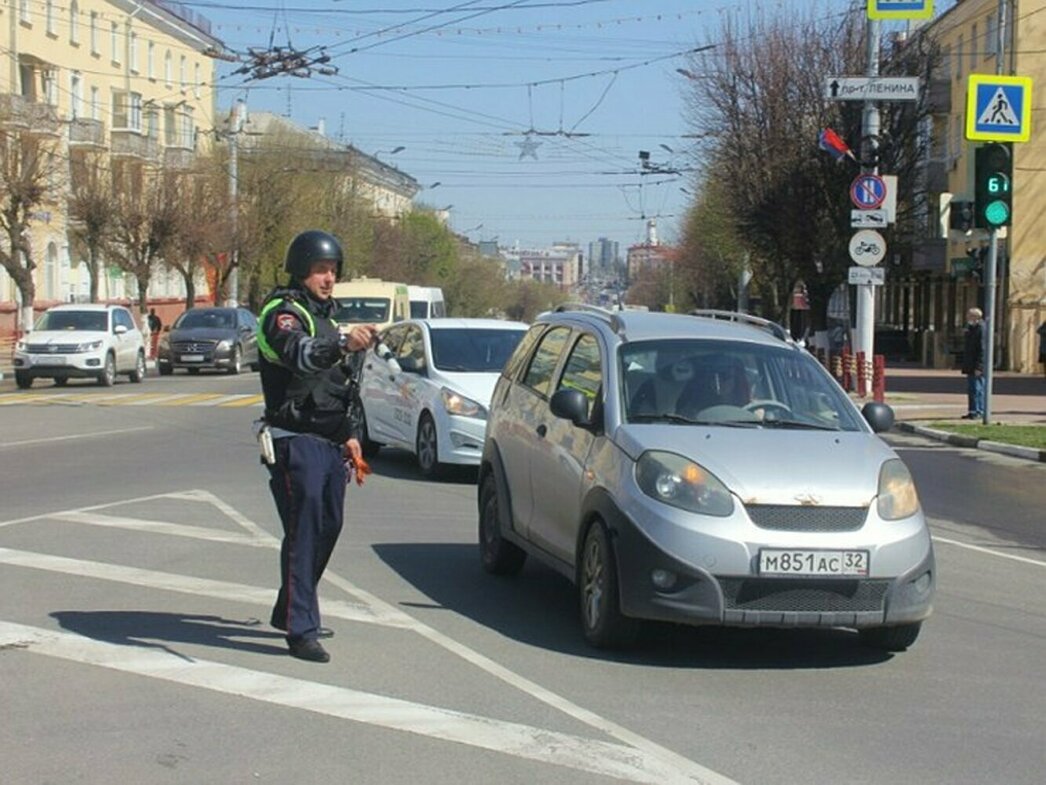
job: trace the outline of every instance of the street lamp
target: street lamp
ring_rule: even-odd
[[[406,149],[405,146],[395,146],[394,148],[387,150],[379,150],[374,153],[374,157],[378,157],[382,154],[394,155]]]

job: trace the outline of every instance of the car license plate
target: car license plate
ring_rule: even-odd
[[[188,355],[181,355],[181,362],[204,362],[204,356],[199,354],[190,354]]]
[[[43,366],[60,366],[66,364],[66,358],[63,356],[55,356],[43,355],[34,357],[34,365]]]
[[[868,576],[869,552],[864,550],[802,550],[762,549],[759,555],[759,574],[765,575],[838,576]]]

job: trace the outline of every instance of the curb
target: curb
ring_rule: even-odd
[[[978,449],[1002,454],[1031,461],[1046,463],[1046,451],[1028,447],[996,442],[990,440],[961,435],[906,422],[895,423],[896,429],[961,447]]]

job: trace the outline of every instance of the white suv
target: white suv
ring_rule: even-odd
[[[141,382],[146,374],[145,346],[142,334],[137,327],[129,310],[123,306],[99,304],[58,305],[49,309],[39,318],[33,330],[17,343],[13,362],[17,387],[24,389],[30,388],[35,378],[52,378],[59,387],[65,385],[70,378],[95,378],[102,386],[112,386],[117,374],[127,374],[132,382]]]

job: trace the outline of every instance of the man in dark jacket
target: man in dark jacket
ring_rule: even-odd
[[[265,422],[272,439],[270,486],[284,531],[281,553],[281,584],[271,618],[272,626],[285,631],[291,656],[310,661],[327,663],[329,655],[317,639],[330,634],[320,624],[317,587],[342,528],[345,487],[348,479],[346,459],[360,459],[359,424],[353,416],[357,393],[354,377],[343,362],[347,354],[364,351],[378,336],[374,325],[359,325],[342,335],[332,317],[336,307],[331,291],[342,270],[343,254],[336,238],[324,232],[312,230],[297,235],[288,247],[284,266],[291,279],[287,287],[271,292],[260,311],[258,333],[261,379],[265,402]]]
[[[983,312],[977,307],[967,310],[967,322],[964,334],[964,346],[962,366],[962,372],[967,378],[968,411],[964,418],[969,419],[981,419],[985,413],[984,343]]]

